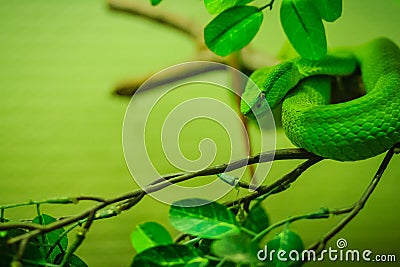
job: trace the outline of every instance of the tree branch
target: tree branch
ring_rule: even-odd
[[[64,263],[68,262],[68,258],[82,243],[94,220],[103,219],[118,215],[123,211],[131,208],[137,204],[143,197],[149,193],[158,191],[173,184],[189,180],[195,177],[198,177],[223,173],[238,169],[253,164],[268,162],[275,160],[304,159],[309,159],[301,164],[295,169],[270,185],[265,185],[255,188],[244,182],[237,183],[240,187],[253,189],[255,192],[233,201],[224,202],[226,206],[230,207],[255,200],[261,201],[271,194],[278,193],[289,188],[290,184],[296,181],[299,176],[310,167],[324,159],[302,149],[282,149],[280,150],[264,152],[254,156],[207,168],[199,171],[171,174],[160,177],[143,190],[139,189],[113,198],[107,199],[96,197],[84,196],[73,198],[50,199],[46,201],[31,201],[26,203],[2,206],[2,212],[6,208],[18,207],[25,205],[56,203],[61,204],[78,203],[70,200],[92,200],[98,202],[95,206],[77,215],[66,217],[47,225],[41,225],[30,223],[13,223],[9,222],[0,224],[0,231],[18,228],[32,230],[29,232],[12,238],[7,241],[8,245],[19,243],[19,250],[13,262],[21,263],[22,257],[28,241],[37,236],[47,233],[65,226],[73,224],[72,229],[84,222],[83,228],[77,234],[77,238],[69,248],[63,260]],[[395,152],[397,145],[388,151],[377,172],[370,184],[358,202],[353,207],[338,209],[325,209],[321,212],[309,214],[288,218],[285,222],[291,222],[306,218],[325,218],[330,214],[335,215],[348,214],[341,222],[327,233],[315,244],[311,245],[309,249],[320,251],[330,239],[346,226],[362,209],[376,187]],[[117,205],[107,210],[103,210],[110,205],[116,203]],[[277,222],[274,227],[280,226],[284,222]],[[264,233],[268,233],[269,229]]]
[[[35,226],[31,223],[4,223],[0,224],[0,231],[16,228],[28,229],[32,231],[8,240],[8,244],[13,244],[27,238],[31,239],[39,235],[44,234],[86,218],[104,208],[112,204],[127,201],[118,206],[119,212],[122,211],[127,210],[134,206],[147,194],[161,190],[173,184],[185,181],[198,177],[213,175],[225,172],[229,172],[243,167],[252,164],[268,162],[275,160],[300,159],[321,159],[320,157],[301,149],[292,148],[294,149],[283,149],[275,151],[269,151],[261,153],[251,157],[231,162],[227,164],[223,164],[207,168],[199,171],[186,173],[180,173],[176,175],[167,175],[168,180],[166,180],[162,177],[158,179],[158,183],[152,183],[143,190],[139,189],[113,198],[107,199],[91,208],[79,214],[73,216],[67,217],[47,225],[39,226],[41,225]],[[301,175],[302,169],[294,171],[298,174],[296,175]],[[113,212],[110,216],[116,216]]]

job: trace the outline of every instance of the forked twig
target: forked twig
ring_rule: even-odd
[[[353,207],[350,208],[348,214],[334,227],[328,232],[319,240],[313,244],[309,246],[308,250],[314,250],[317,252],[321,252],[325,247],[327,242],[343,229],[358,213],[362,210],[375,189],[381,179],[382,176],[392,158],[394,154],[395,146],[387,152],[376,173],[368,186],[364,192],[359,200],[355,203]]]

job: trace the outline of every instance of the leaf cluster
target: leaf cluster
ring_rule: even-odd
[[[136,227],[131,236],[132,244],[138,253],[133,260],[131,267],[146,266],[272,266],[300,266],[301,262],[285,261],[279,260],[275,254],[260,262],[259,253],[263,251],[264,246],[262,241],[268,233],[279,225],[271,226],[269,216],[258,200],[247,212],[243,208],[234,210],[215,202],[211,202],[205,199],[191,198],[175,202],[170,206],[169,217],[170,223],[179,231],[189,237],[188,241],[183,240],[174,244],[171,236],[165,228],[156,222],[146,222]],[[283,230],[268,240],[266,244],[268,250],[283,251],[287,253],[293,250],[301,252],[304,248],[301,238],[286,225]]]
[[[67,234],[70,231],[63,229],[65,228],[61,227],[49,232],[38,236],[29,240],[26,246],[25,251],[20,260],[24,267],[49,266],[61,266],[62,262],[64,267],[87,267],[87,264],[75,254],[70,255],[68,260],[63,263],[64,257],[69,246]],[[14,246],[8,244],[7,241],[12,238],[28,233],[25,229],[15,229],[5,230],[0,232],[0,266],[10,266],[18,254],[18,246],[14,245]],[[57,221],[56,219],[49,215],[45,214],[40,214],[33,219],[31,223],[42,225],[48,225]],[[2,218],[2,222],[10,222],[8,219]]]
[[[274,1],[271,1],[260,7],[248,4],[254,1],[249,0],[204,0],[205,6],[209,13],[218,15],[204,28],[204,37],[207,47],[216,54],[222,56],[226,56],[247,46],[257,34],[263,21],[264,16],[263,12],[268,6],[271,11]],[[323,21],[332,22],[336,20],[341,16],[342,8],[342,0],[321,0],[317,1],[309,0],[282,0],[280,11],[280,16],[281,24],[287,37],[295,49],[302,57],[313,60],[317,60],[325,56],[327,52],[327,47],[326,38]]]

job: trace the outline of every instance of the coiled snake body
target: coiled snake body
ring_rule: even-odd
[[[253,73],[251,78],[259,88],[249,86],[242,95],[241,112],[249,116],[263,114],[268,104],[272,109],[282,103],[282,123],[286,134],[293,144],[315,154],[331,159],[343,161],[351,161],[364,159],[375,156],[387,150],[400,141],[400,49],[391,41],[385,38],[379,38],[361,46],[335,52],[318,61],[311,61],[300,58],[290,60],[273,67],[262,68]],[[358,98],[345,102],[330,105],[330,76],[345,75],[351,74],[358,69],[360,70],[366,94]]]

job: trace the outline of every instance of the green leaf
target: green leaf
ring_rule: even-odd
[[[172,224],[179,231],[192,235],[210,239],[219,239],[226,235],[239,232],[240,229],[233,213],[231,212],[224,206],[215,202],[209,202],[208,200],[193,198],[191,199],[186,199],[174,202],[169,211],[169,217]]]
[[[150,0],[151,4],[151,5],[156,6],[156,5],[161,4],[159,3],[163,0]]]
[[[256,203],[250,210],[243,224],[244,227],[256,233],[259,233],[270,225],[269,216],[261,205],[260,203]]]
[[[138,254],[142,251],[155,246],[169,244],[173,243],[172,238],[166,229],[161,225],[155,222],[148,222],[138,225],[131,235],[131,239],[133,246]]]
[[[323,57],[327,54],[327,46],[324,27],[319,12],[313,4],[316,1],[308,0],[282,0],[280,12],[280,17],[282,26],[289,40],[298,53],[303,57],[312,60],[317,60]]]
[[[49,252],[50,254],[48,258],[49,262],[53,262],[56,256],[61,253],[65,251],[68,245],[68,240],[67,236],[63,236],[63,237],[50,253],[50,247],[54,245],[58,241],[60,236],[64,233],[65,229],[61,227],[43,235],[38,237],[40,248],[43,254],[47,256]],[[42,215],[35,217],[32,222],[37,224],[46,225],[50,224],[56,221],[56,219],[46,214],[42,214]]]
[[[268,242],[267,245],[268,251],[276,250],[274,254],[273,253],[272,267],[298,267],[302,265],[301,258],[301,254],[304,249],[303,243],[300,237],[294,232],[285,227],[285,229]],[[281,260],[277,258],[279,252]],[[269,260],[269,258],[266,259]]]
[[[341,15],[342,11],[342,0],[317,0],[319,1],[314,1],[313,3],[318,10],[320,14],[321,18],[328,22],[333,22],[338,19]]]
[[[258,262],[257,253],[259,250],[257,243],[252,242],[249,236],[243,233],[238,233],[240,234],[229,235],[219,240],[215,241],[212,245],[212,250],[216,255],[220,257],[236,263],[247,264]]]
[[[204,0],[204,4],[207,10],[210,14],[217,14],[222,12],[225,10],[235,6],[240,6],[245,5],[248,3],[252,2],[254,0]]]
[[[145,250],[140,253],[136,255],[130,267],[156,267],[160,266],[177,267],[196,267],[194,266],[200,267],[207,266],[208,260],[199,256],[198,252],[192,247],[185,246],[185,245],[172,244],[170,245],[164,245],[153,247],[149,249]]]
[[[215,18],[205,27],[204,32],[205,43],[209,49],[218,55],[222,56],[226,56],[233,52],[241,49],[247,45],[254,37],[257,33],[261,25],[263,18],[263,13],[258,8],[251,6],[239,6],[237,7],[233,7],[224,11]]]

